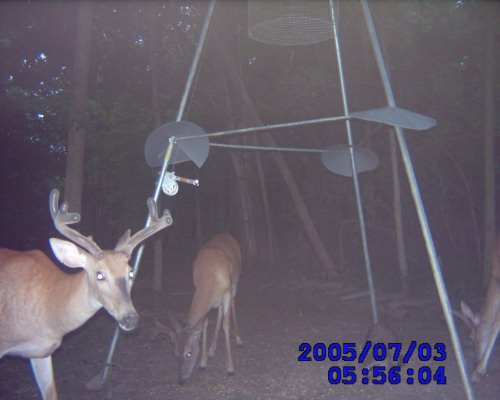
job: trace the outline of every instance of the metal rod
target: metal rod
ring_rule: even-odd
[[[373,322],[378,323],[378,317],[374,285],[366,231],[366,229],[358,178],[355,162],[354,153],[354,146],[350,120],[346,118],[345,123],[347,134],[353,175],[353,179],[360,230],[367,278],[372,312]],[[335,45],[338,70],[340,81],[344,114],[349,116],[349,110],[347,98],[347,93],[344,76],[340,46],[333,0],[330,0],[330,7],[333,29],[333,33]]]
[[[258,127],[253,127],[230,130],[222,131],[200,135],[188,136],[184,136],[177,139],[177,141],[187,140],[192,139],[204,137],[212,137],[236,134],[251,133],[260,131],[300,126],[312,124],[324,123],[327,122],[342,121],[351,117],[347,116],[338,116],[336,117],[328,117],[296,122],[266,125]]]
[[[425,242],[431,266],[439,297],[452,342],[461,377],[468,400],[474,400],[474,394],[469,379],[458,334],[453,320],[452,311],[447,293],[433,239],[428,222],[413,166],[403,130],[399,127],[395,126],[395,130],[405,169],[410,185],[412,195],[415,203],[422,232]],[[395,101],[375,29],[369,6],[366,0],[361,0],[364,15],[378,67],[384,87],[386,98],[389,106],[395,106]]]
[[[113,357],[119,337],[120,331],[119,325],[115,325],[115,329],[112,338],[108,352],[101,377],[101,384],[100,386],[104,385],[110,373]]]
[[[117,345],[121,330],[118,324],[116,324],[102,373],[101,380],[102,386],[106,382],[110,374],[113,356]],[[170,160],[175,141],[175,137],[171,137],[164,159],[160,175],[156,183],[156,187],[154,193],[153,198],[156,204],[157,203],[163,179],[167,169],[168,163]],[[138,249],[135,255],[133,269],[134,277],[137,274],[145,247],[143,243]],[[145,225],[146,229],[151,224],[151,215],[148,214]]]
[[[198,67],[202,52],[206,39],[215,4],[215,0],[211,0],[206,14],[204,23],[188,77],[177,114],[176,121],[181,121],[183,116],[189,95]],[[169,143],[164,159],[158,180],[157,181],[153,196],[155,203],[158,201],[162,183],[171,157],[175,141],[175,137],[171,137]],[[118,340],[121,331],[118,325],[116,325],[108,353],[101,378],[102,385],[106,382],[109,376],[113,356]],[[143,254],[145,245],[143,243],[137,250],[133,267],[134,274],[137,274]],[[148,227],[151,221],[151,217],[149,213],[144,227]]]
[[[208,30],[213,12],[215,4],[215,0],[211,0],[209,5],[200,36],[200,40],[197,46],[193,59],[190,71],[187,79],[184,92],[181,100],[176,119],[176,121],[181,121],[183,116],[194,78],[196,74],[201,56],[207,36]]]
[[[339,152],[334,150],[330,150],[299,148],[274,147],[246,145],[238,145],[218,143],[210,143],[210,147],[216,147],[225,148],[246,150],[259,151],[268,151],[291,152],[316,153],[330,153]]]

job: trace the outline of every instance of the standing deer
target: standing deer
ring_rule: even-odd
[[[130,230],[126,231],[113,251],[102,251],[91,237],[86,237],[67,226],[80,221],[80,215],[68,212],[68,204],[64,202],[58,210],[59,192],[54,189],[50,195],[50,210],[56,229],[72,242],[54,238],[50,238],[50,244],[55,255],[62,263],[71,268],[84,268],[80,272],[73,274],[64,273],[44,254],[37,250],[22,252],[0,248],[0,357],[11,355],[29,358],[36,381],[44,400],[58,400],[52,366],[52,353],[60,346],[63,336],[83,324],[103,307],[117,320],[121,328],[127,331],[136,328],[139,318],[130,298],[133,273],[128,261],[134,248],[148,237],[172,223],[169,212],[165,210],[162,217],[158,219],[155,201],[148,199],[148,206],[152,222],[149,226],[130,237]]]
[[[232,235],[219,233],[202,246],[198,253],[193,265],[193,274],[195,291],[186,326],[179,322],[171,314],[169,316],[174,329],[163,326],[164,330],[171,338],[174,345],[174,352],[180,363],[179,384],[184,384],[191,374],[195,365],[199,351],[200,336],[203,331],[200,368],[207,368],[206,334],[208,322],[207,314],[213,308],[218,308],[218,315],[214,333],[208,353],[211,357],[215,354],[217,339],[223,316],[223,328],[225,335],[226,352],[225,356],[227,375],[234,375],[234,367],[231,353],[230,338],[230,316],[232,312],[237,344],[242,345],[236,318],[234,301],[241,268],[241,254],[239,244]]]
[[[470,331],[470,337],[473,343],[476,363],[472,377],[472,381],[477,382],[486,372],[487,366],[498,334],[500,330],[500,236],[497,236],[492,255],[492,269],[484,303],[479,314],[475,314],[467,305],[465,302],[461,301],[462,319],[469,325]]]

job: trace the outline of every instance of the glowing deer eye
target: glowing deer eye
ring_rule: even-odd
[[[103,273],[99,271],[96,273],[96,277],[98,281],[104,281],[105,279],[105,277]]]
[[[190,358],[192,355],[191,351],[190,353],[189,351],[186,355],[187,358]]]
[[[128,275],[130,279],[134,279],[134,275],[133,271],[130,271]]]

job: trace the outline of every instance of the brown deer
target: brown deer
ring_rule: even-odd
[[[218,315],[214,333],[208,353],[211,357],[215,354],[217,339],[222,319],[225,336],[226,352],[225,356],[227,372],[228,375],[234,375],[234,368],[231,351],[230,340],[230,314],[232,314],[235,329],[236,341],[238,345],[242,344],[236,319],[234,299],[236,294],[241,267],[241,254],[239,245],[235,238],[228,234],[218,234],[202,246],[198,253],[193,265],[193,274],[195,291],[188,317],[187,324],[182,323],[169,314],[173,330],[157,322],[157,325],[162,325],[162,331],[170,335],[174,346],[174,353],[180,364],[178,383],[184,384],[191,374],[196,363],[199,352],[200,338],[202,334],[202,346],[200,368],[207,368],[206,334],[208,322],[207,314],[213,308],[218,308]]]
[[[500,330],[500,236],[497,236],[492,255],[492,269],[484,303],[478,316],[473,312],[465,302],[461,301],[462,318],[470,328],[470,337],[473,343],[475,359],[476,364],[472,375],[472,379],[475,383],[486,373],[488,362],[490,357],[498,334]]]
[[[68,212],[68,204],[64,202],[58,210],[59,192],[54,189],[50,195],[50,210],[56,229],[72,242],[54,238],[49,239],[54,255],[67,267],[84,269],[76,274],[67,274],[60,269],[41,251],[35,250],[22,252],[0,248],[0,358],[7,354],[29,358],[38,387],[44,400],[57,400],[57,393],[53,374],[51,354],[60,346],[63,336],[83,324],[103,307],[117,320],[121,328],[128,331],[136,328],[139,318],[130,298],[133,272],[128,262],[135,247],[147,238],[172,223],[169,212],[165,210],[162,217],[158,219],[156,205],[152,199],[147,200],[152,224],[131,237],[128,229],[112,251],[102,251],[91,237],[86,237],[67,226],[80,221],[80,215]]]

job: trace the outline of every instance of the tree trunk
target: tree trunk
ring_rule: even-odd
[[[294,205],[304,225],[305,230],[316,253],[323,265],[328,278],[333,278],[336,274],[335,268],[330,256],[321,240],[293,177],[287,166],[282,154],[275,152],[272,156],[280,171],[290,193]],[[264,125],[260,117],[241,80],[238,70],[226,52],[220,38],[216,36],[214,43],[215,50],[219,64],[224,67],[234,91],[239,97],[244,109],[247,113],[247,120],[258,126]],[[268,146],[276,146],[276,143],[269,133],[261,133],[264,143]]]
[[[403,212],[401,198],[401,181],[400,179],[398,151],[394,128],[389,128],[389,140],[391,164],[392,184],[392,190],[394,221],[398,262],[400,273],[401,290],[404,296],[409,296],[409,284],[408,267],[405,242],[403,220]],[[387,60],[387,64],[390,65],[390,55],[387,49],[387,45],[389,36],[384,24],[380,24],[381,45],[384,59]],[[387,5],[381,4],[383,11]]]
[[[158,48],[158,17],[157,13],[158,9],[156,2],[150,2],[149,7],[150,37],[148,50],[149,52],[149,60],[151,76],[151,102],[153,111],[154,121],[156,127],[161,124],[161,115],[158,98],[158,66],[156,57],[156,53]],[[152,284],[154,293],[158,293],[162,291],[163,285],[163,247],[162,234],[158,234],[154,239],[153,264],[153,273]],[[160,204],[161,198],[159,198],[157,206],[161,210]]]
[[[261,157],[259,152],[255,152],[255,161],[261,196],[266,226],[266,249],[265,260],[268,265],[274,265],[276,258],[276,235],[269,203],[269,199],[265,182],[265,175]],[[259,144],[257,137],[253,136],[253,145],[257,146]]]
[[[494,75],[493,68],[494,64],[495,40],[494,15],[494,11],[499,9],[494,3],[492,7],[485,7],[488,11],[486,18],[486,25],[487,29],[486,36],[485,69],[484,91],[485,99],[485,118],[484,141],[484,169],[485,183],[484,232],[484,268],[482,277],[483,287],[486,287],[489,280],[491,268],[491,257],[496,233],[495,189],[495,140],[494,117]]]
[[[201,248],[201,247],[203,243],[203,234],[201,214],[201,199],[200,190],[196,190],[194,195],[195,199],[195,216],[196,214],[195,231],[197,248]],[[196,180],[197,178],[199,181],[199,171],[197,170]]]
[[[237,196],[236,195],[240,219],[241,235],[241,241],[244,245],[244,259],[248,265],[253,265],[258,255],[255,234],[255,207],[251,200],[252,194],[249,185],[249,172],[245,165],[244,159],[241,153],[231,152],[230,156],[235,176]],[[226,104],[223,106],[226,111],[228,123],[226,129],[235,129],[234,118],[234,113],[231,96],[227,83],[225,86],[225,97]],[[235,137],[229,138],[229,142],[236,144],[242,144]]]
[[[244,259],[248,265],[253,265],[257,257],[257,250],[254,225],[254,208],[251,201],[252,197],[242,160],[236,152],[231,152],[230,157],[232,162],[235,175],[238,204],[239,205],[240,225],[241,226],[244,246]],[[233,137],[231,142],[235,143]]]
[[[406,249],[404,237],[404,233],[401,198],[401,191],[399,167],[397,146],[395,132],[391,128],[389,133],[392,177],[394,223],[396,236],[398,261],[400,273],[401,290],[404,296],[409,296],[409,284],[408,267],[406,253]]]
[[[82,118],[85,114],[85,104],[87,100],[90,65],[90,53],[92,37],[93,15],[93,2],[90,1],[78,2],[78,23],[75,46],[74,69],[74,77],[75,83],[74,90],[70,105],[69,116],[69,126],[67,150],[68,151],[66,171],[66,177],[64,198],[70,205],[72,212],[81,213],[85,148],[85,132],[82,126]]]

